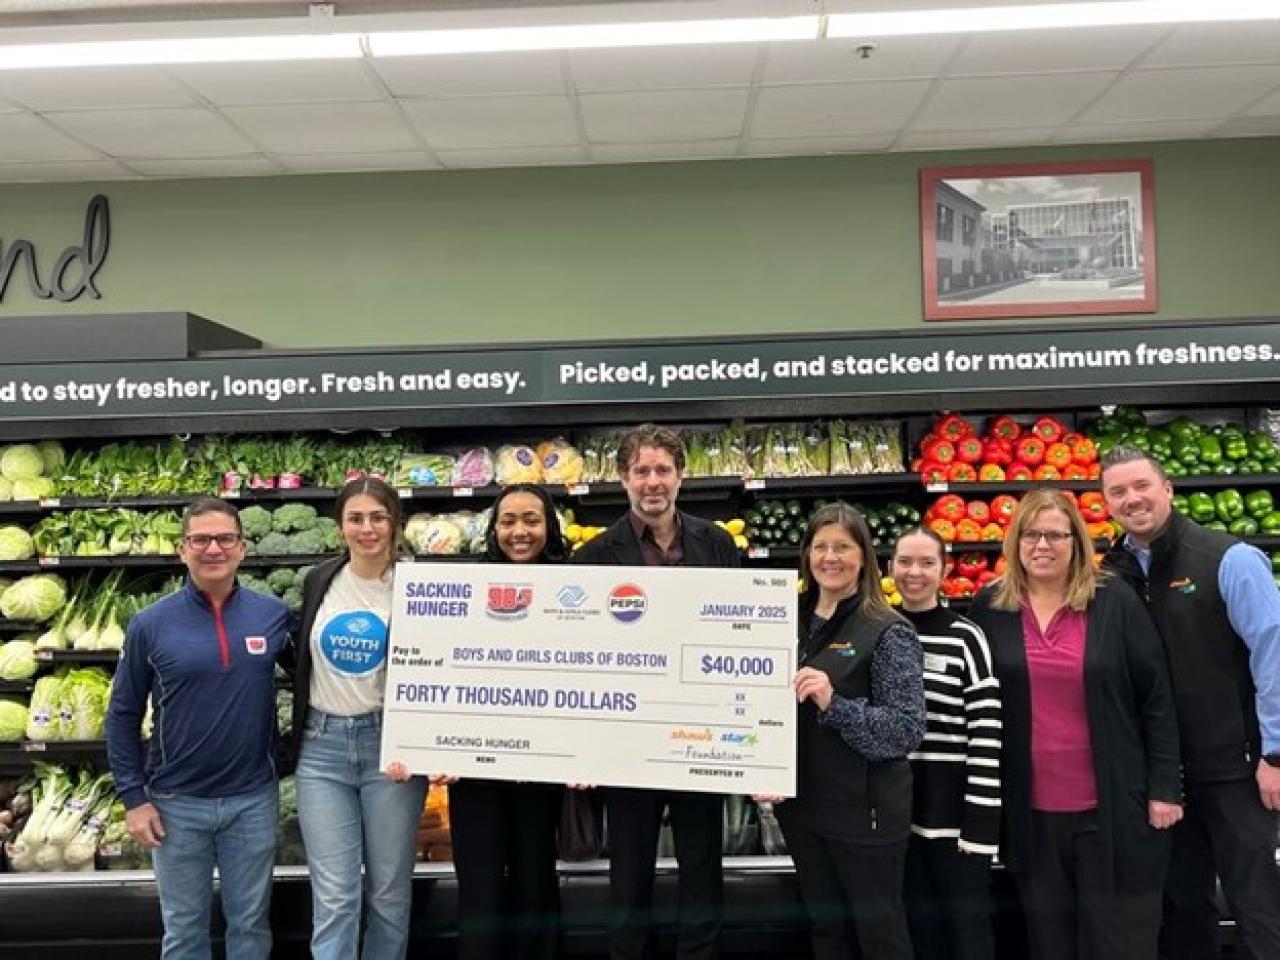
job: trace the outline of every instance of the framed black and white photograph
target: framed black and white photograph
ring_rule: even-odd
[[[924,313],[927,321],[1019,317],[1151,313],[1157,306],[1152,164],[1150,160],[930,168],[921,171],[921,204]]]

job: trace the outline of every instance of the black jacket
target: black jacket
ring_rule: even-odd
[[[1153,543],[1150,577],[1144,576],[1137,558],[1118,542],[1108,554],[1104,563],[1127,580],[1147,601],[1148,609],[1166,648],[1178,714],[1184,770],[1188,783],[1252,780],[1262,746],[1248,646],[1233,628],[1217,582],[1224,553],[1239,542],[1235,537],[1194,524],[1175,512]]]
[[[712,523],[679,510],[684,566],[737,568],[741,565],[740,555],[729,533]],[[592,565],[644,566],[644,561],[639,542],[632,527],[628,513],[573,554],[571,562]]]
[[[1098,824],[1104,862],[1109,863],[1114,889],[1126,893],[1160,888],[1166,873],[1170,848],[1168,831],[1153,830],[1148,821],[1148,800],[1181,802],[1177,725],[1164,652],[1154,627],[1136,594],[1124,583],[1113,578],[1100,584],[1087,612],[1085,660],[1085,692],[1098,798]],[[1031,792],[1031,699],[1021,613],[992,609],[990,587],[977,596],[968,615],[986,632],[1003,693],[1004,735],[1001,763],[1003,790],[1001,859],[1012,872],[1025,871],[1035,852],[1030,850]]]
[[[347,562],[347,557],[343,555],[323,562],[315,567],[305,578],[303,603],[300,613],[300,624],[295,644],[296,658],[293,671],[293,699],[292,726],[289,735],[283,739],[285,747],[283,761],[287,770],[292,770],[297,761],[301,742],[301,736],[309,706],[310,684],[312,670],[311,633],[320,606],[333,580]]]

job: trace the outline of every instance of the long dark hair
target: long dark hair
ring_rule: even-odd
[[[564,563],[570,555],[569,544],[561,528],[555,505],[549,493],[541,485],[529,483],[516,483],[503,488],[493,503],[485,536],[485,551],[484,558],[486,562],[503,563],[511,562],[499,546],[497,539],[497,525],[503,501],[512,494],[525,493],[533,495],[541,502],[546,528],[546,542],[541,553],[534,562],[541,563]]]
[[[340,527],[343,520],[345,507],[350,500],[359,495],[367,495],[374,499],[390,516],[392,534],[391,553],[387,566],[393,566],[398,558],[405,556],[407,552],[403,537],[404,520],[401,500],[396,490],[384,481],[374,477],[362,477],[350,481],[343,487],[337,496],[335,506],[335,515]],[[344,537],[342,547],[343,553],[349,553]]]
[[[899,619],[898,615],[887,602],[881,586],[881,578],[872,535],[863,514],[846,503],[837,500],[816,510],[810,519],[801,543],[800,574],[805,589],[806,599],[815,602],[819,592],[813,580],[810,558],[811,547],[818,532],[826,526],[837,525],[856,543],[861,555],[861,565],[856,594],[861,597],[860,614],[870,620]]]

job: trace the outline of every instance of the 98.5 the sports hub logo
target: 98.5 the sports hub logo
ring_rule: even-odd
[[[524,618],[528,614],[533,598],[533,587],[528,584],[495,583],[488,586],[486,612],[491,618],[511,620]]]
[[[622,623],[633,623],[642,618],[647,609],[648,603],[646,594],[639,586],[631,583],[624,583],[612,589],[608,595],[607,604],[608,611],[614,619]]]

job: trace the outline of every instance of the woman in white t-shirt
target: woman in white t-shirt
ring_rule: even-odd
[[[350,481],[337,497],[337,514],[345,546],[344,555],[317,566],[305,580],[294,689],[296,730],[302,729],[296,773],[298,810],[310,875],[313,909],[311,949],[314,960],[399,960],[405,956],[408,940],[415,841],[428,781],[421,776],[398,782],[383,773],[379,754],[394,564],[401,549],[401,509],[398,494],[384,482],[371,478]],[[365,921],[360,920],[362,898],[366,907]]]

